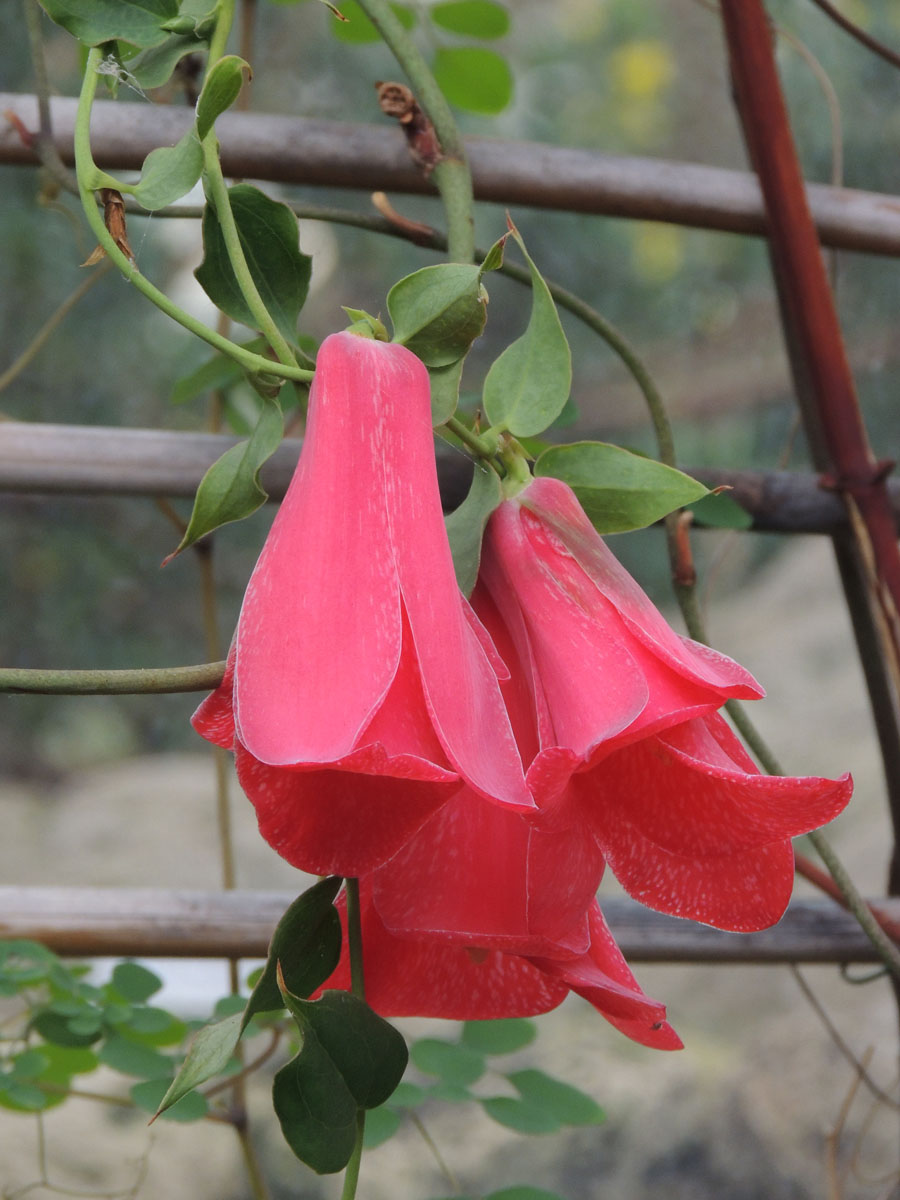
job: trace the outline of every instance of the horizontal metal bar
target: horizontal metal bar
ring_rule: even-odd
[[[294,897],[290,893],[258,891],[211,892],[113,888],[1,887],[0,892],[0,937],[35,939],[66,956],[132,955],[164,957],[264,957],[273,928]],[[772,929],[750,934],[728,933],[654,912],[624,897],[602,901],[607,921],[625,956],[633,962],[760,963],[833,963],[877,961],[873,948],[853,918],[829,900],[794,900],[782,921]],[[900,899],[872,901],[885,914],[900,920]]]
[[[669,160],[608,155],[587,150],[497,139],[469,138],[466,142],[477,199],[509,204],[666,222],[721,231],[764,235],[766,218],[756,177],[749,173]],[[433,190],[410,160],[403,135],[391,125],[359,124],[282,115],[234,112],[223,115],[217,123],[224,170],[230,176],[299,184],[414,193]],[[820,238],[828,246],[888,255],[900,255],[900,199],[891,195],[810,183],[807,193]],[[155,147],[174,144],[190,127],[194,114],[189,108],[102,100],[93,106],[92,143],[97,164],[110,170],[139,169],[145,156]],[[65,162],[72,163],[76,100],[54,96],[50,101],[55,143]],[[11,124],[0,128],[0,163],[33,163],[36,159]],[[26,94],[0,93],[0,111],[11,110],[31,131],[38,128],[36,97]]]
[[[0,492],[97,495],[192,497],[205,470],[238,439],[228,435],[88,426],[57,425],[7,421],[0,423]],[[710,487],[729,486],[733,496],[754,519],[753,529],[763,532],[831,533],[846,526],[845,510],[837,494],[823,490],[813,475],[790,472],[727,471],[710,468],[685,468]],[[467,489],[472,467],[467,457],[440,443],[438,447],[438,471],[445,508],[452,509],[460,502]],[[298,439],[286,439],[262,469],[261,480],[273,501],[284,496],[302,445]],[[900,480],[891,480],[890,488],[900,529]]]

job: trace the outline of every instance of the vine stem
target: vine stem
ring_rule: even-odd
[[[0,693],[96,695],[171,693],[206,691],[219,686],[224,675],[225,661],[168,668],[145,668],[110,670],[54,670],[15,668],[0,668]]]
[[[475,254],[472,180],[461,136],[449,105],[426,61],[390,7],[388,0],[359,0],[359,5],[374,25],[408,78],[417,101],[432,123],[443,157],[431,173],[442,199],[446,215],[449,256],[452,261],[471,263]]]
[[[360,1000],[365,1001],[365,991],[359,886],[359,878],[349,877],[345,880],[348,943],[352,994]],[[357,1114],[356,1138],[352,1154],[345,1171],[341,1200],[355,1200],[362,1157],[365,1126],[365,1108],[359,1107]]]
[[[115,181],[97,168],[93,160],[90,145],[90,118],[98,80],[97,69],[103,58],[99,48],[95,47],[89,51],[77,112],[74,136],[74,147],[79,193],[87,220],[109,258],[114,262],[128,282],[132,283],[147,298],[171,318],[198,337],[237,362],[246,370],[256,372],[262,371],[275,376],[304,381],[312,380],[313,373],[300,367],[279,363],[248,351],[220,335],[174,303],[148,280],[118,247],[106,228],[94,197],[95,188],[115,185]]]

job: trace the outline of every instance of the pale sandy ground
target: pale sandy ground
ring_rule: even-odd
[[[470,1196],[519,1181],[554,1189],[571,1199],[737,1200],[876,1199],[891,1195],[891,1182],[867,1183],[826,1170],[827,1133],[834,1128],[854,1078],[785,968],[709,968],[658,966],[636,969],[647,991],[668,1003],[670,1016],[686,1042],[686,1050],[666,1056],[631,1045],[579,1000],[541,1019],[539,1041],[514,1059],[515,1065],[540,1065],[590,1091],[608,1111],[605,1126],[542,1138],[521,1138],[467,1109],[436,1108],[427,1114],[430,1130]],[[888,840],[879,767],[860,677],[826,542],[806,538],[759,574],[750,588],[713,612],[714,641],[757,673],[771,694],[755,713],[787,766],[798,773],[854,771],[858,791],[850,813],[837,823],[833,835],[864,890],[881,891]],[[83,772],[52,792],[0,781],[3,816],[0,868],[2,882],[216,887],[210,765],[201,752],[118,763]],[[93,1196],[130,1188],[149,1147],[141,1200],[243,1200],[248,1194],[231,1131],[216,1125],[159,1125],[149,1134],[140,1118],[74,1099],[45,1118],[53,1180]],[[896,1014],[885,982],[852,988],[830,968],[805,972],[856,1053],[875,1047],[871,1071],[887,1087],[896,1077]],[[364,1166],[362,1200],[423,1200],[452,1193],[417,1133],[411,1128],[368,1157]],[[900,1164],[900,1116],[876,1111],[861,1094],[852,1106],[838,1151],[842,1171],[856,1151],[859,1171],[869,1178],[884,1176]],[[273,1182],[273,1200],[340,1195],[338,1180],[317,1181],[296,1165],[282,1145],[262,1087],[251,1095],[258,1138]],[[5,1196],[38,1177],[35,1121],[0,1110],[0,1185]],[[260,842],[248,805],[236,797],[241,886],[297,888],[297,876]],[[209,978],[176,977],[175,988],[195,994]],[[41,1186],[26,1193],[37,1200],[54,1194]],[[97,1089],[117,1080],[88,1079]],[[410,1032],[433,1026],[411,1021]],[[485,1095],[500,1090],[486,1080]]]

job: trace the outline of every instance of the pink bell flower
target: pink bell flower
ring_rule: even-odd
[[[388,859],[464,784],[496,804],[524,810],[533,806],[498,682],[505,669],[456,583],[443,520],[434,459],[428,374],[420,361],[403,347],[339,332],[324,340],[318,355],[302,455],[246,591],[223,683],[198,709],[192,721],[200,735],[235,751],[239,781],[256,808],[262,834],[291,864],[312,873],[362,874]]]
[[[837,780],[763,776],[716,711],[730,698],[753,699],[763,694],[755,680],[733,660],[675,633],[596,533],[567,484],[541,477],[498,507],[488,523],[474,605],[512,671],[504,688],[540,817],[550,828],[587,828],[628,893],[652,908],[733,930],[755,930],[777,922],[789,901],[794,877],[791,839],[829,821],[844,808],[853,790],[849,775]]]

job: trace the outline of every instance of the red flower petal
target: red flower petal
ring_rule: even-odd
[[[369,900],[366,889],[362,887],[362,931],[366,1001],[384,1017],[425,1016],[457,1020],[469,1020],[529,1016],[551,1010],[563,1000],[568,990],[565,984],[552,979],[522,957],[422,940],[409,940],[395,937],[386,930]],[[350,989],[350,974],[345,935],[345,945],[340,964],[321,989]],[[338,905],[345,924],[345,906],[342,898]]]
[[[614,940],[602,915],[599,905],[595,900],[589,912],[591,942],[588,953],[575,961],[532,960],[544,971],[568,984],[571,989],[586,999],[608,1020],[632,1039],[648,1046],[661,1049],[682,1049],[681,1040],[665,1019],[666,1007],[652,1000],[643,993]]]
[[[527,524],[529,538],[538,554],[570,555],[586,573],[600,592],[613,604],[633,634],[662,660],[685,677],[701,685],[719,690],[725,698],[756,699],[765,693],[749,672],[727,656],[676,634],[632,577],[618,561],[591,524],[570,488],[559,480],[546,477],[534,480],[520,496],[521,503],[539,518]]]
[[[596,767],[572,778],[571,791],[617,877],[631,895],[656,909],[731,929],[759,929],[778,921],[790,897],[793,877],[793,859],[789,839],[828,822],[845,807],[853,787],[848,775],[838,780],[762,776],[722,719],[713,715],[692,721],[614,753]]]
[[[576,955],[586,951],[589,939],[586,915],[602,876],[603,858],[587,831],[540,831],[520,816],[485,801],[467,789],[433,816],[388,863],[372,875],[373,902],[387,930],[400,936],[427,936],[429,940],[528,954]]]
[[[235,703],[238,738],[256,759],[275,765],[335,761],[349,753],[391,684],[398,665],[401,645],[400,593],[391,546],[384,456],[391,426],[407,419],[407,408],[429,408],[427,373],[407,351],[349,334],[335,334],[321,345],[311,394],[306,438],[300,462],[250,581],[238,623]]]

